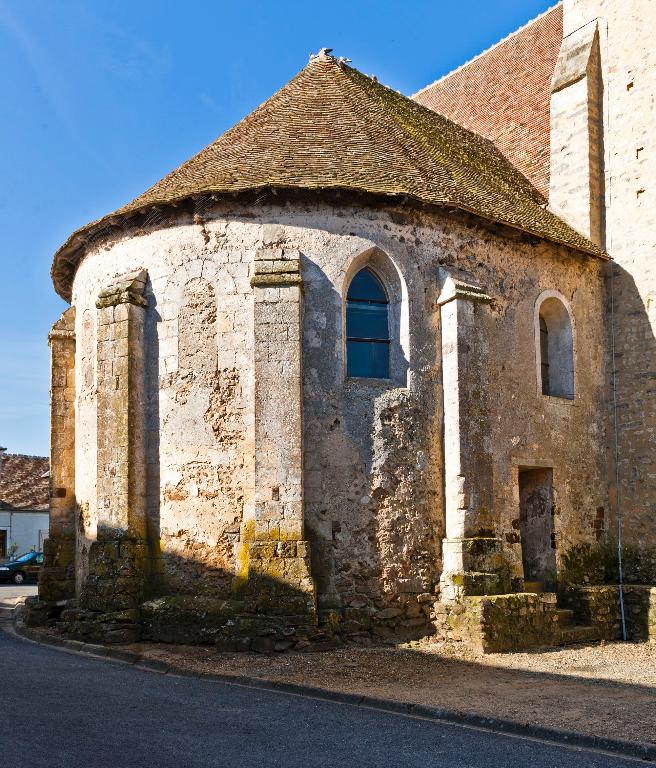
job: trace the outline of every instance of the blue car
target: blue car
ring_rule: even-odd
[[[29,580],[38,580],[39,572],[44,560],[43,553],[37,552],[29,552],[16,559],[2,565],[0,565],[0,582],[12,582],[17,585],[21,585],[25,583]]]

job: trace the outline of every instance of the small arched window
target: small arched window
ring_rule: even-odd
[[[567,399],[574,399],[574,371],[573,338],[571,319],[566,307],[560,299],[551,295],[539,304],[539,370],[542,394]]]
[[[389,360],[390,356],[389,303],[387,294],[381,282],[369,267],[365,267],[358,272],[351,281],[347,294],[346,311],[346,337],[347,375],[352,377],[375,378],[389,378],[390,372]]]

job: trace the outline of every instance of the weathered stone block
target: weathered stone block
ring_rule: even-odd
[[[283,541],[283,542],[278,543],[276,553],[278,557],[287,558],[297,558],[297,551],[298,543],[295,541]],[[299,555],[299,557],[303,557],[305,555]]]
[[[143,638],[160,642],[197,643],[215,642],[217,637],[235,618],[244,607],[239,601],[223,600],[194,596],[165,596],[141,604],[141,622]]]
[[[284,571],[284,578],[290,583],[299,583],[304,579],[311,578],[311,575],[308,562],[304,559],[300,558],[291,558],[283,560],[285,564]]]
[[[436,613],[436,627],[438,634],[460,641],[485,652],[500,652],[552,645],[558,641],[559,635],[556,596],[552,594],[539,594],[520,593],[491,596],[481,596],[465,597],[460,604],[442,606],[442,611]]]
[[[279,545],[273,542],[255,542],[250,545],[250,553],[252,558],[257,559],[266,559],[275,558],[277,555]]]
[[[96,611],[120,611],[137,607],[143,599],[143,595],[147,573],[147,543],[135,541],[119,540],[115,541],[97,541],[92,544],[89,554],[90,571],[80,594],[81,607]]]
[[[282,583],[288,583],[286,569],[286,565],[287,561],[284,558],[274,557],[273,558],[262,561],[262,573]]]
[[[285,519],[280,521],[279,529],[280,533],[279,537],[281,541],[292,541],[301,539],[303,535],[303,521],[296,519]]]
[[[397,618],[403,614],[403,609],[396,607],[391,607],[384,609],[377,612],[374,617],[375,620],[385,620]]]
[[[114,644],[137,642],[141,636],[141,628],[138,623],[139,615],[139,610],[97,611],[81,608],[63,610],[61,617],[62,626],[69,635],[77,639],[87,642]]]

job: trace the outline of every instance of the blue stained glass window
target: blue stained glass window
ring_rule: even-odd
[[[369,268],[365,267],[355,275],[350,284],[346,299],[360,301],[370,301],[382,304],[388,304],[387,294],[379,280]]]
[[[373,378],[389,378],[389,351],[390,343],[388,310],[389,304],[387,295],[380,281],[369,268],[365,268],[356,274],[351,282],[347,295],[346,319],[347,355],[347,375],[352,377]]]

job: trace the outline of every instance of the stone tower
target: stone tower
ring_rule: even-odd
[[[605,248],[614,261],[607,272],[608,328],[612,360],[609,378],[611,417],[609,441],[611,500],[627,542],[647,551],[656,538],[656,358],[655,323],[656,275],[653,264],[656,247],[656,52],[653,45],[653,33],[656,28],[656,4],[650,0],[563,0],[563,42],[552,84],[551,117],[551,169],[550,206],[573,225]]]

